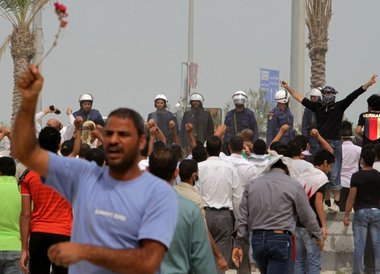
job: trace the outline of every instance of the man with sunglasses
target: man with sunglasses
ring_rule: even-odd
[[[334,191],[334,203],[328,208],[332,211],[339,212],[338,202],[339,204],[341,186],[340,179],[340,174],[342,163],[342,152],[340,131],[344,113],[346,109],[350,106],[355,99],[366,91],[371,86],[376,83],[377,75],[373,74],[367,82],[351,93],[342,100],[336,102],[336,94],[338,93],[332,86],[326,86],[321,90],[322,96],[322,100],[317,102],[313,102],[299,93],[291,87],[285,81],[281,81],[281,86],[289,92],[294,98],[296,100],[301,103],[307,108],[311,109],[316,114],[317,128],[323,138],[328,141],[334,150],[335,163],[332,166],[330,174],[330,189]]]

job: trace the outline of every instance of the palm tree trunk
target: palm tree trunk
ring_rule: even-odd
[[[310,79],[311,83],[311,87],[321,87],[325,86],[326,64],[326,55],[328,48],[327,37],[325,38],[319,37],[318,41],[315,39],[311,39],[307,46],[309,50],[309,57],[311,61],[311,75]]]
[[[14,29],[11,38],[11,53],[14,63],[14,70],[13,74],[14,80],[14,87],[13,92],[12,107],[11,126],[13,126],[15,117],[19,109],[21,102],[21,97],[18,91],[16,84],[21,73],[25,70],[27,66],[33,58],[35,54],[34,43],[35,36],[34,32],[27,27],[28,26],[23,25],[16,29]]]

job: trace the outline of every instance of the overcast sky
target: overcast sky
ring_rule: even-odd
[[[64,111],[68,106],[78,110],[78,96],[84,92],[89,92],[95,96],[94,107],[106,115],[115,108],[122,106],[134,108],[146,118],[147,114],[154,110],[153,99],[157,93],[165,93],[173,107],[180,95],[181,83],[181,63],[187,60],[187,40],[188,2],[171,0],[112,0],[108,1],[92,0],[62,0],[67,5],[69,22],[57,46],[43,64],[45,84],[42,96],[42,106],[53,104]],[[205,97],[205,105],[209,107],[224,107],[236,90],[259,89],[260,68],[280,69],[280,79],[289,80],[290,60],[290,43],[291,1],[277,0],[205,0],[195,1],[194,61],[199,64],[198,89]],[[339,92],[339,100],[368,80],[372,73],[380,73],[380,0],[334,0],[329,35],[329,49],[327,55],[327,84],[334,86]],[[13,82],[13,65],[9,49],[0,62],[0,121],[9,121],[11,116],[11,98]],[[45,50],[51,45],[58,22],[49,3],[43,14]],[[370,94],[380,91],[380,83],[354,102],[346,112],[346,116],[356,125],[358,114],[366,110],[366,99]],[[4,40],[11,31],[11,26],[5,19],[0,18],[0,40]],[[310,67],[309,59],[305,50],[305,88],[309,87]],[[66,116],[62,113],[59,118],[65,122]]]

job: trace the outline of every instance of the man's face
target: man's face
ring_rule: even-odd
[[[88,112],[90,111],[92,106],[92,102],[90,101],[82,101],[81,103],[81,107],[84,112]]]
[[[283,111],[288,107],[287,103],[277,103],[277,107],[282,111]]]
[[[318,96],[311,96],[310,98],[312,102],[316,102],[321,98]]]
[[[60,122],[56,119],[52,118],[52,119],[47,120],[46,125],[48,127],[52,127],[57,129],[58,130],[62,129],[60,127]]]
[[[158,110],[161,110],[165,109],[165,101],[161,99],[157,99],[155,105]]]
[[[110,170],[117,171],[127,171],[131,166],[137,162],[140,152],[144,147],[146,141],[144,136],[138,136],[137,130],[132,120],[128,118],[125,119],[114,116],[108,118],[103,134],[103,143],[105,154],[109,164]]]
[[[192,102],[191,100],[191,106],[196,109],[197,109],[201,106],[201,102],[197,100],[193,100]]]

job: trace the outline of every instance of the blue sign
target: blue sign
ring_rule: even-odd
[[[273,107],[275,104],[274,97],[277,90],[278,92],[279,86],[279,72],[278,70],[274,70],[261,68],[260,71],[260,89],[265,90],[265,98],[269,104]]]

